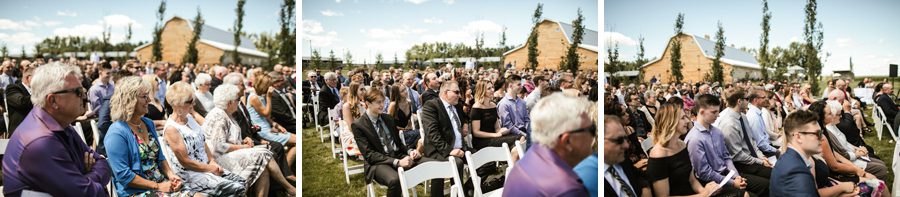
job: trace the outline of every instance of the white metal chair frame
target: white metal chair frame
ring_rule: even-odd
[[[505,170],[506,175],[511,171],[513,164],[512,157],[507,143],[503,143],[501,147],[486,147],[473,154],[471,151],[466,151],[465,153],[470,176],[474,186],[474,197],[489,196],[495,196],[502,194],[503,188],[499,188],[493,191],[486,193],[485,194],[481,187],[481,177],[477,175],[477,171],[476,169],[484,165],[492,162],[505,161],[509,164]]]
[[[435,161],[422,163],[408,170],[404,170],[402,167],[398,167],[398,171],[403,197],[409,197],[410,195],[409,189],[413,188],[417,185],[432,179],[446,179],[453,178],[456,184],[450,185],[450,197],[459,197],[463,194],[460,182],[460,176],[456,168],[456,163],[452,156],[449,156],[448,161]],[[418,196],[414,191],[412,196]]]

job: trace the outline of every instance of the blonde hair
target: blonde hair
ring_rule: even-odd
[[[488,88],[492,88],[489,86],[492,86],[492,82],[485,80],[479,80],[476,84],[475,88],[474,97],[476,103],[480,103],[486,98],[490,99],[493,93],[494,92],[487,92]]]
[[[126,121],[131,120],[135,114],[134,113],[136,108],[141,106],[137,106],[137,99],[139,99],[139,95],[144,92],[148,92],[148,97],[152,97],[149,93],[152,88],[151,84],[137,76],[130,76],[120,79],[116,85],[116,90],[113,94],[110,101],[110,115],[111,121],[120,121],[118,120]]]
[[[193,99],[193,89],[189,83],[183,82],[176,82],[168,87],[165,95],[165,99],[172,105],[179,105],[186,104],[187,100]]]
[[[343,99],[345,99],[344,103],[349,104],[349,109],[351,114],[354,118],[358,117],[362,115],[359,111],[359,106],[360,100],[363,95],[359,95],[359,93],[358,88],[362,87],[361,83],[353,82],[351,82],[349,86],[349,90],[348,91],[347,96],[343,97]]]
[[[257,95],[264,96],[267,92],[269,87],[272,86],[273,82],[272,78],[270,77],[266,74],[262,72],[256,72],[254,80],[252,85],[254,89],[254,91]]]
[[[678,137],[675,135],[678,135],[676,131],[678,122],[684,114],[684,110],[679,106],[671,104],[663,104],[658,111],[655,118],[656,120],[655,124],[650,134],[653,139],[653,144],[659,144],[665,147],[669,141],[673,137]]]
[[[151,87],[149,90],[150,95],[156,95],[157,91],[158,90],[154,90],[153,86],[159,87],[158,86],[160,82],[158,81],[157,80],[157,75],[153,74],[145,74],[141,76],[141,79],[149,84]],[[155,99],[156,97],[155,96],[151,96],[151,100],[157,100]]]

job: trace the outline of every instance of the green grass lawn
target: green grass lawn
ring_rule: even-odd
[[[887,186],[891,189],[895,172],[891,169],[891,165],[894,158],[893,158],[892,154],[894,150],[894,142],[889,134],[885,129],[882,134],[883,136],[881,140],[878,140],[877,135],[873,128],[872,132],[867,133],[863,134],[864,141],[874,149],[876,155],[882,159],[885,163],[889,169],[889,175],[887,180],[883,180],[887,183]],[[871,112],[871,107],[867,107],[868,110],[864,110],[865,116],[867,121],[872,121]]]
[[[305,196],[366,196],[366,186],[363,174],[350,175],[350,184],[346,183],[343,170],[343,164],[340,158],[335,159],[330,156],[329,145],[330,141],[326,139],[326,143],[321,142],[317,131],[312,128],[302,130],[302,194]],[[376,196],[383,196],[386,192],[386,188],[378,187],[376,183]],[[421,185],[417,187],[418,196],[427,196]],[[363,163],[351,159],[348,165],[358,165]]]

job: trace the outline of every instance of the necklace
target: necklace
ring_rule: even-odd
[[[142,133],[144,132],[142,128],[140,123],[136,124],[135,124],[128,122],[126,122],[130,125],[136,128],[137,129],[137,133]]]

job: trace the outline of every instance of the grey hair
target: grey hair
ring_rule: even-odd
[[[46,106],[45,100],[47,95],[53,92],[58,91],[64,88],[66,82],[65,78],[70,75],[74,75],[78,80],[79,84],[80,84],[82,76],[80,69],[78,67],[58,62],[53,62],[36,68],[29,84],[28,84],[31,89],[32,94],[30,98],[34,106],[42,108]]]
[[[585,119],[590,119],[588,112],[590,103],[586,98],[580,97],[575,97],[567,96],[562,93],[554,93],[547,97],[540,100],[534,107],[530,114],[532,131],[531,137],[533,141],[546,147],[552,148],[557,144],[559,137],[566,132],[578,128]]]
[[[333,72],[329,72],[324,75],[324,79],[328,80],[329,79],[336,79],[337,77],[335,73]]]
[[[830,110],[832,114],[837,114],[841,112],[842,111],[842,107],[841,103],[835,100],[827,100],[826,103],[826,107]]]
[[[197,75],[194,81],[194,85],[197,86],[204,84],[211,81],[211,77],[210,75],[205,73],[202,73]]]
[[[240,92],[238,87],[232,84],[221,84],[214,90],[213,99],[215,107],[225,110],[227,107],[228,103],[239,98],[237,93]]]
[[[223,84],[230,84],[238,86],[239,85],[243,85],[243,75],[239,73],[230,73],[223,78]]]

